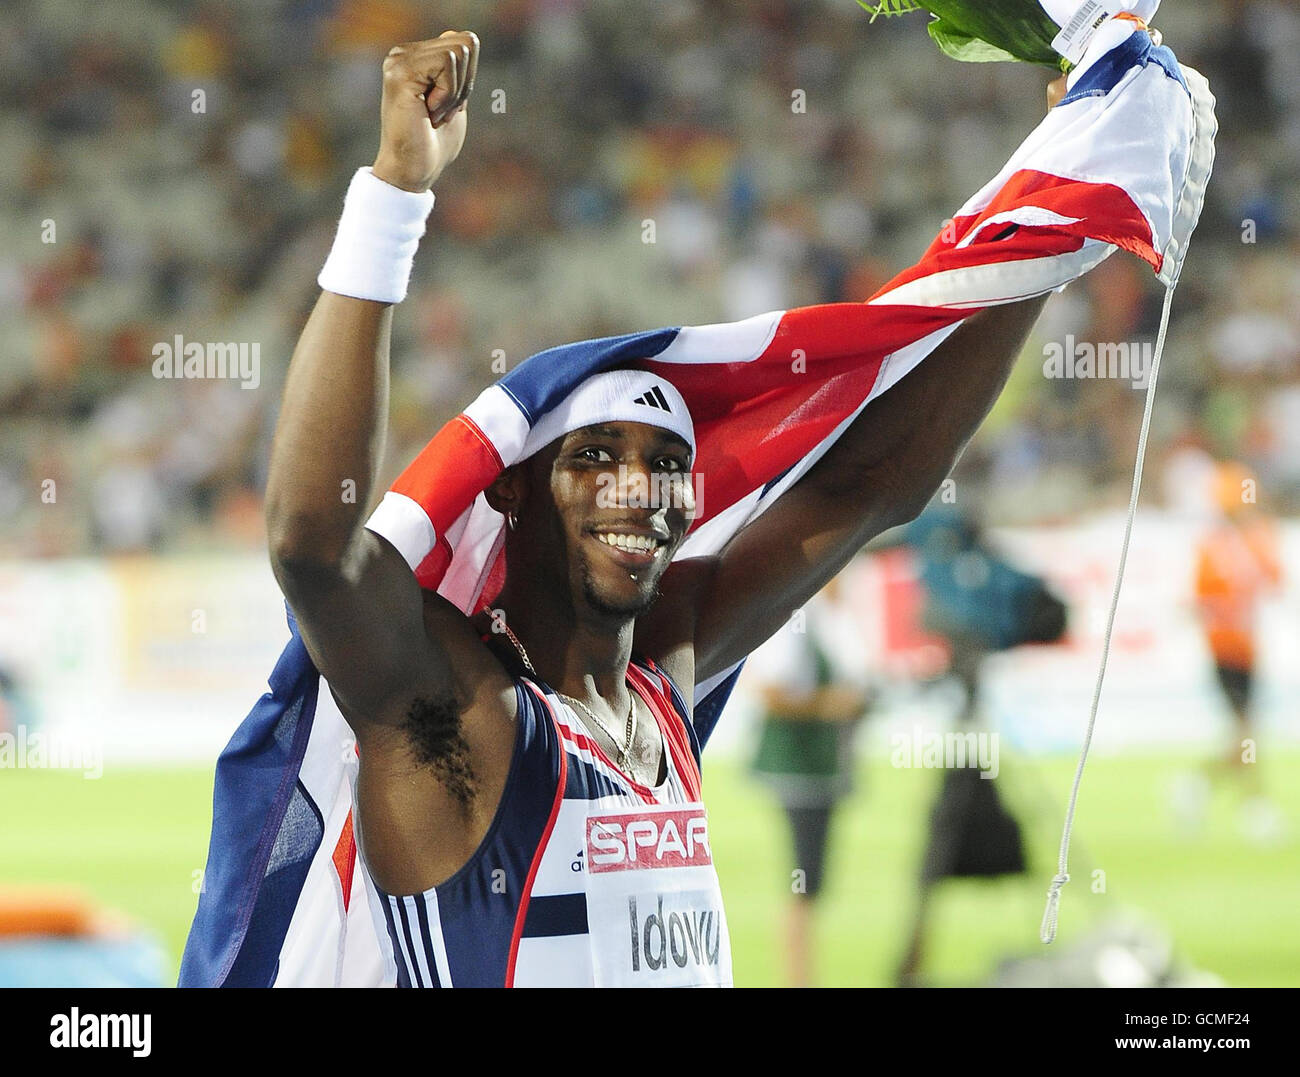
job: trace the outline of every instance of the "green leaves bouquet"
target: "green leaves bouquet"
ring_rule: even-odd
[[[857,0],[874,18],[903,15],[920,10],[927,10],[935,17],[928,25],[929,34],[943,52],[954,59],[971,62],[1018,61],[1037,63],[1063,71],[1069,65],[1051,45],[1060,29],[1036,0],[880,0],[872,2]]]

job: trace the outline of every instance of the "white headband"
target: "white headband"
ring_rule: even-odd
[[[621,421],[645,423],[673,432],[687,442],[693,455],[696,447],[693,423],[684,399],[673,385],[658,375],[643,370],[619,369],[592,375],[578,385],[558,404],[546,412],[530,430],[518,460],[526,459],[555,440],[575,430],[596,424]]]

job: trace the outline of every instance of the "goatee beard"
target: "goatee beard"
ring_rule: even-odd
[[[616,603],[609,601],[599,594],[592,578],[589,566],[584,566],[583,577],[583,591],[585,600],[590,608],[600,614],[612,617],[637,617],[649,610],[659,596],[658,580],[649,594],[639,593],[625,603]]]

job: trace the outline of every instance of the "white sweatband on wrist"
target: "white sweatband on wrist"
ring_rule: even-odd
[[[405,298],[415,254],[435,199],[431,191],[411,192],[400,189],[374,176],[370,166],[357,169],[350,183],[332,249],[318,277],[318,284],[324,290],[349,297],[397,304]]]

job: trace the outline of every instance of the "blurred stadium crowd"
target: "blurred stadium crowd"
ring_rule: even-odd
[[[1042,114],[1048,72],[1019,65],[959,65],[938,56],[918,16],[870,21],[853,0],[505,0],[491,4],[397,0],[229,0],[222,2],[11,0],[0,9],[0,510],[0,556],[28,556],[261,546],[261,485],[283,378],[353,168],[371,162],[377,145],[380,62],[389,45],[455,28],[476,29],[484,44],[465,153],[443,180],[408,300],[396,321],[387,479],[505,366],[555,343],[664,325],[725,321],[800,304],[863,299],[917,257],[953,211],[993,174]],[[1279,0],[1169,0],[1157,21],[1182,60],[1205,71],[1219,99],[1218,171],[1179,293],[1161,383],[1153,451],[1164,458],[1192,447],[1245,461],[1260,478],[1261,500],[1282,513],[1300,511],[1300,78],[1290,60],[1300,49],[1300,9]],[[962,466],[996,523],[1045,521],[1125,500],[1143,396],[1129,381],[1052,380],[1042,374],[1044,341],[1151,341],[1162,292],[1143,265],[1118,256],[1052,303],[1004,398]],[[158,380],[151,372],[155,342],[184,339],[259,344],[260,382]]]

